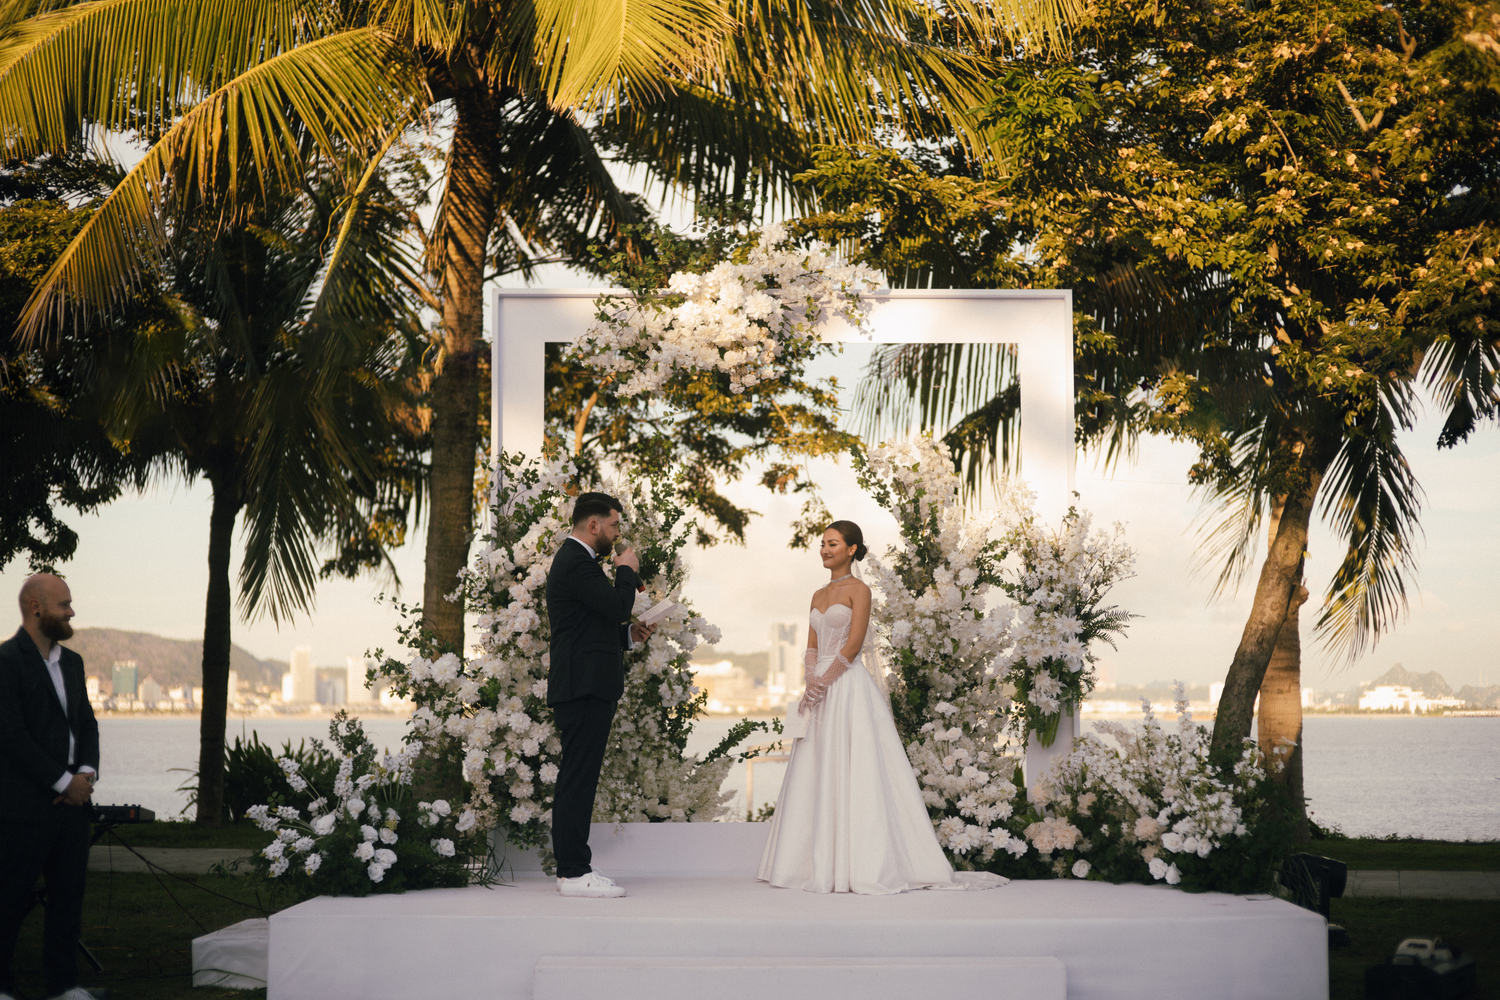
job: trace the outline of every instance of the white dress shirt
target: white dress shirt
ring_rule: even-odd
[[[568,539],[576,542],[584,548],[588,553],[591,559],[597,559],[598,555],[594,548],[574,535],[569,535]],[[632,650],[636,643],[629,629],[627,629],[627,651]]]
[[[64,679],[61,671],[60,660],[63,647],[54,641],[45,662],[60,703],[66,715],[68,703]],[[75,775],[74,767],[76,763],[76,737],[70,725],[69,734],[68,770],[64,771],[62,776],[52,786],[55,791],[63,793]],[[88,765],[76,768],[76,773],[96,773],[94,768]]]

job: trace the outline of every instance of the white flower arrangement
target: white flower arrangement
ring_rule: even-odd
[[[1014,688],[1017,708],[1012,717],[1018,737],[1024,741],[1027,732],[1034,732],[1044,747],[1053,745],[1063,713],[1085,701],[1095,682],[1090,644],[1099,639],[1110,641],[1124,630],[1130,616],[1118,608],[1100,606],[1110,586],[1130,576],[1135,554],[1125,542],[1123,526],[1116,524],[1112,533],[1091,532],[1091,514],[1071,507],[1058,532],[1045,531],[1032,516],[1022,517],[1005,538],[1007,549],[1019,559],[1020,566],[1007,574],[1001,585],[1016,602],[1015,643],[1007,658],[1005,681]]]
[[[653,297],[601,300],[598,320],[573,346],[579,361],[619,381],[618,393],[628,396],[659,390],[678,374],[727,373],[733,393],[778,377],[787,356],[804,353],[818,342],[818,325],[831,315],[839,315],[857,329],[863,329],[870,306],[865,296],[881,285],[880,274],[862,265],[847,263],[817,243],[805,249],[789,246],[784,226],[769,225],[741,260],[723,261],[704,273],[680,272],[672,275],[664,292]]]
[[[956,865],[967,867],[989,863],[998,852],[1023,853],[1027,845],[1013,836],[1007,824],[1013,810],[1015,758],[1006,754],[1004,735],[1006,697],[993,666],[1013,644],[1014,611],[1009,606],[986,611],[988,595],[999,579],[1000,548],[993,529],[1002,518],[1016,520],[1031,502],[1023,492],[1006,493],[999,511],[967,513],[958,502],[959,481],[948,461],[928,436],[875,448],[867,457],[855,457],[861,485],[896,516],[901,529],[901,547],[889,549],[887,562],[871,558],[868,578],[879,596],[872,609],[872,622],[893,671],[890,702],[942,846]]]
[[[509,843],[550,852],[551,809],[562,748],[545,701],[550,635],[544,585],[553,557],[570,530],[572,467],[566,462],[539,463],[506,456],[494,501],[498,533],[488,538],[463,576],[460,590],[468,611],[478,617],[478,655],[415,656],[406,664],[387,659],[380,670],[419,705],[411,718],[414,735],[428,742],[450,741],[460,758],[469,801],[458,831],[504,829]],[[684,512],[673,504],[671,485],[637,477],[579,486],[612,494],[624,505],[625,543],[640,553],[646,592],[636,595],[639,612],[668,597],[683,607],[661,621],[651,639],[627,654],[625,692],[618,707],[596,797],[594,818],[600,822],[705,821],[721,818],[732,795],[720,789],[732,761],[723,747],[701,760],[682,751],[705,696],[693,685],[688,656],[700,642],[719,642],[719,631],[693,612],[682,592],[686,571],[679,554],[692,529],[679,523]]]
[[[489,882],[483,863],[487,850],[456,828],[463,817],[454,818],[447,801],[415,803],[416,813],[403,819],[412,795],[413,766],[423,752],[422,743],[413,741],[398,753],[378,755],[357,722],[340,713],[329,727],[334,744],[341,749],[331,795],[312,800],[305,818],[300,809],[289,805],[258,804],[246,810],[247,817],[275,837],[256,859],[270,878],[302,877],[315,892],[334,895],[363,895],[367,893]],[[289,788],[296,792],[308,792],[311,782],[296,758],[288,755],[277,760]],[[424,840],[414,834],[417,828],[446,836]],[[395,868],[398,877],[385,878]]]
[[[1263,890],[1286,845],[1286,829],[1266,807],[1271,794],[1258,747],[1249,740],[1231,775],[1224,775],[1208,758],[1208,732],[1194,725],[1180,683],[1177,698],[1178,726],[1175,735],[1165,731],[1144,701],[1145,720],[1139,728],[1109,721],[1095,722],[1096,732],[1114,738],[1115,746],[1092,734],[1081,738],[1044,780],[1033,782],[1015,820],[1025,841],[1038,852],[1033,864],[1056,875],[1119,881],[1162,881],[1168,884],[1235,892]]]

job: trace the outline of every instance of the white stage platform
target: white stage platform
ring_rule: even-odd
[[[271,916],[269,1000],[404,1000],[419,996],[543,1000],[608,993],[620,1000],[763,997],[880,1000],[932,995],[955,987],[977,997],[1035,1000],[1169,1000],[1327,1000],[1326,924],[1319,915],[1276,899],[1186,893],[1164,886],[1120,886],[1068,880],[1018,882],[983,892],[917,892],[885,897],[816,894],[771,888],[752,879],[766,830],[763,824],[653,824],[627,827],[618,837],[607,824],[594,828],[595,866],[628,886],[624,899],[564,899],[519,856],[514,885],[352,898],[318,898]]]

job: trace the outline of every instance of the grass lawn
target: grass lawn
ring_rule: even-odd
[[[115,827],[114,832],[123,842],[133,847],[172,848],[213,848],[258,850],[270,842],[271,836],[249,822],[230,823],[214,830],[189,821],[157,821],[152,823],[130,824]],[[100,843],[114,842],[111,837],[105,837]]]
[[[1384,962],[1403,938],[1438,936],[1476,958],[1479,988],[1474,997],[1500,1000],[1500,903],[1485,901],[1360,898],[1332,900],[1332,920],[1350,931],[1352,946],[1330,951],[1330,1000],[1361,1000],[1364,996],[1363,976],[1366,968]]]
[[[1353,870],[1500,871],[1500,841],[1467,842],[1350,839],[1346,840],[1314,840],[1305,849],[1307,853],[1324,856],[1345,862]]]
[[[207,876],[155,877],[148,874],[93,872],[88,875],[83,924],[83,939],[105,968],[100,974],[79,955],[81,985],[107,988],[118,1000],[165,1000],[169,998],[204,1000],[254,1000],[265,997],[265,990],[226,990],[191,986],[191,940],[202,934],[291,904],[292,899],[271,900],[248,879]],[[41,968],[42,912],[39,907],[28,916],[19,939],[15,962],[21,1000],[43,997],[45,989]]]

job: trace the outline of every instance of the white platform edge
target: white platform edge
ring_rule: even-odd
[[[533,1000],[570,1000],[590,996],[607,996],[618,1000],[758,1000],[770,997],[814,997],[826,1000],[896,1000],[944,994],[977,996],[992,1000],[1066,1000],[1066,967],[1053,957],[782,958],[604,957],[545,956],[536,964]]]

